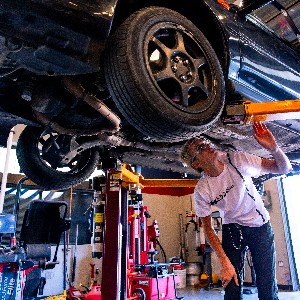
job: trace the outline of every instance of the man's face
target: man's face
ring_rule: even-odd
[[[214,154],[216,151],[210,142],[206,140],[202,139],[197,139],[189,146],[189,151],[191,155],[191,166],[194,168],[201,168],[203,164],[203,162],[207,162],[208,159],[212,159],[214,157],[207,157],[211,155],[209,154]]]

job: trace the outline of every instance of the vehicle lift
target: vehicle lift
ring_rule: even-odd
[[[154,260],[157,253],[155,249],[156,239],[159,235],[159,230],[155,219],[152,225],[148,227],[148,221],[149,215],[146,206],[142,205],[142,195],[140,191],[144,186],[141,182],[144,180],[141,175],[133,171],[129,165],[123,164],[117,167],[107,169],[106,174],[105,230],[104,235],[103,258],[102,268],[103,272],[101,292],[101,300],[108,300],[114,299],[119,300],[166,300],[185,299],[182,297],[177,297],[176,292],[176,285],[173,267],[179,263],[160,263]]]
[[[103,253],[103,263],[102,267],[103,273],[101,295],[102,300],[157,299],[179,299],[176,295],[176,291],[168,298],[156,294],[156,298],[146,298],[146,294],[138,288],[136,293],[130,290],[132,285],[134,273],[130,267],[128,256],[128,199],[129,191],[139,190],[146,186],[150,187],[194,187],[197,181],[196,179],[144,179],[140,174],[133,172],[128,165],[122,165],[118,166],[116,165],[103,167],[106,173],[106,180],[105,227]],[[256,103],[248,101],[231,105],[227,105],[225,109],[226,115],[223,119],[223,123],[238,124],[248,124],[252,122],[292,119],[300,119],[300,99],[294,100],[277,101],[266,103]],[[152,267],[157,271],[157,265],[154,259],[154,255],[150,255],[150,263],[145,263],[145,256],[139,264],[144,267]],[[159,289],[157,284],[156,293]],[[134,197],[139,197],[137,193]],[[145,251],[149,252],[147,247]]]

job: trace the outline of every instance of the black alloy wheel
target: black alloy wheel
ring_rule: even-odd
[[[200,134],[214,124],[219,118],[224,106],[224,80],[222,70],[216,54],[206,38],[196,26],[180,14],[169,9],[157,7],[148,7],[137,12],[121,25],[108,43],[105,60],[105,71],[107,83],[111,94],[119,109],[129,122],[142,133],[158,140],[180,141]]]

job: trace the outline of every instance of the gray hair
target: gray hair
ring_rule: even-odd
[[[181,159],[182,163],[186,166],[191,167],[191,165],[192,161],[191,161],[193,157],[192,153],[190,153],[190,145],[194,143],[199,138],[194,137],[185,142],[186,143],[182,146],[181,151]]]

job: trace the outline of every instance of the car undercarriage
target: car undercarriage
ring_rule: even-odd
[[[184,142],[192,137],[205,136],[219,149],[245,151],[264,157],[269,156],[252,137],[252,125],[224,124],[223,119],[226,105],[240,103],[245,100],[266,101],[297,99],[300,93],[296,83],[300,79],[299,67],[294,60],[300,54],[260,28],[261,39],[257,39],[254,49],[249,52],[244,28],[251,39],[255,18],[245,18],[250,11],[264,7],[263,3],[254,1],[245,11],[233,5],[223,7],[217,3],[205,1],[194,4],[195,13],[185,11],[177,0],[169,7],[165,1],[150,3],[133,1],[133,6],[127,7],[124,1],[104,1],[98,5],[78,0],[76,9],[65,2],[45,1],[2,1],[0,5],[0,91],[1,145],[5,146],[8,133],[17,123],[27,125],[18,141],[17,154],[21,170],[36,183],[46,189],[68,188],[88,178],[94,169],[106,159],[113,158],[121,162],[179,173],[183,176],[196,176],[195,171],[184,166],[179,159],[180,150]],[[280,146],[293,162],[296,170],[300,159],[299,141],[300,129],[300,120],[282,120],[268,123]],[[278,43],[285,51],[281,62],[270,55],[261,52],[260,43],[264,47],[266,40]],[[273,76],[274,69],[279,74],[285,71],[291,79],[286,82],[284,77]],[[276,61],[273,65],[265,65],[266,59]],[[249,64],[254,56],[256,64]]]

